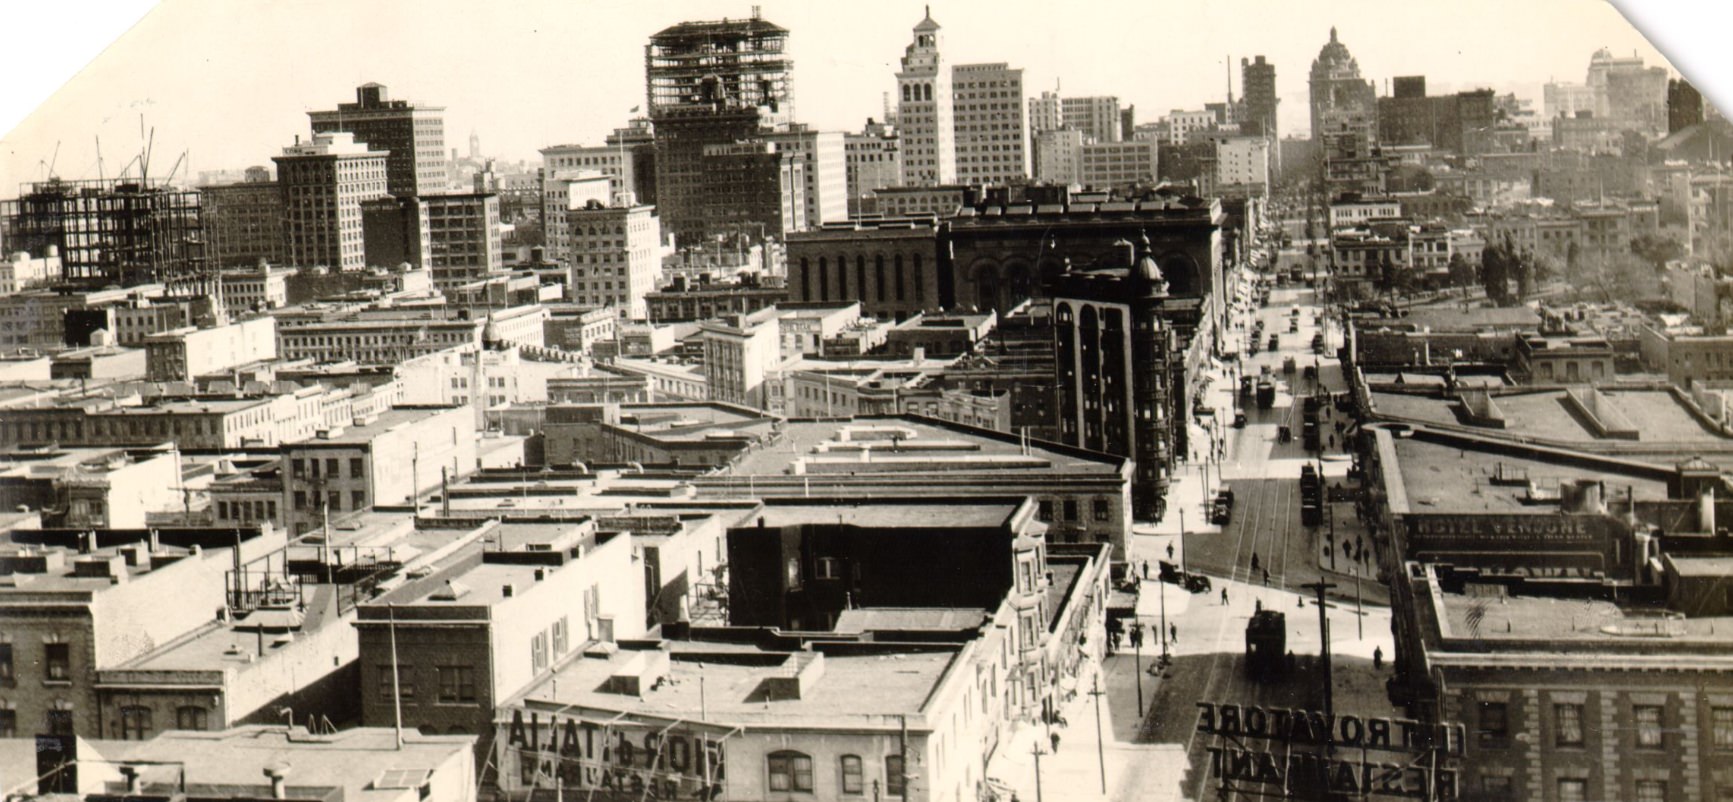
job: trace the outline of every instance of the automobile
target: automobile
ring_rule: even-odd
[[[1195,594],[1207,593],[1211,588],[1211,582],[1208,576],[1190,572],[1180,571],[1176,564],[1166,561],[1159,561],[1160,572],[1159,576],[1160,581],[1178,585]]]
[[[1233,421],[1233,427],[1244,429],[1247,425],[1247,415],[1243,412],[1236,412]]]
[[[1278,429],[1278,438],[1280,443],[1290,443],[1292,438],[1291,427],[1287,425],[1281,425]]]
[[[1217,501],[1212,504],[1210,511],[1210,523],[1223,526],[1230,524],[1232,519],[1232,508]]]
[[[1296,370],[1296,362],[1295,357],[1289,356],[1284,358],[1283,363],[1283,372],[1286,374],[1293,374]]]
[[[1317,368],[1314,364],[1305,366],[1302,374],[1304,379],[1317,379]]]
[[[1300,313],[1298,306],[1290,308],[1289,316],[1296,319],[1299,317]]]
[[[1215,499],[1217,504],[1224,504],[1230,508],[1234,507],[1235,501],[1235,495],[1231,486],[1224,485],[1217,491]]]
[[[1268,341],[1267,349],[1271,351],[1277,350],[1279,346],[1279,335],[1275,334],[1270,334]]]

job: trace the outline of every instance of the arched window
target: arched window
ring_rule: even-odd
[[[840,761],[841,792],[845,794],[864,794],[863,764],[861,758],[856,755],[842,755]]]
[[[829,270],[828,259],[824,257],[819,257],[817,266],[820,282],[819,300],[830,300],[829,275]]]
[[[781,751],[767,755],[769,789],[773,791],[792,791],[809,792],[813,791],[813,776],[812,761],[809,755],[792,751]]]
[[[931,84],[923,84],[923,101],[932,101],[932,88]]]
[[[176,709],[176,728],[180,730],[205,731],[208,727],[208,712],[205,708],[197,706],[183,706]]]
[[[151,736],[153,728],[152,719],[152,711],[149,707],[137,706],[121,707],[121,735],[123,740],[146,740]]]
[[[911,101],[910,85],[905,84],[902,88],[902,101],[907,102]]]
[[[801,293],[803,301],[811,300],[813,287],[811,278],[809,261],[806,257],[802,257],[800,261],[801,281]]]
[[[885,759],[886,787],[888,795],[902,797],[905,793],[904,758],[900,755],[888,755]]]

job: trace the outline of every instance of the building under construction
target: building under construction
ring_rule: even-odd
[[[177,289],[200,285],[207,276],[200,193],[143,180],[71,181],[54,179],[24,185],[17,199],[0,202],[0,217],[4,217],[7,249],[43,253],[51,246],[58,247],[62,264],[62,284],[89,288],[161,283]]]
[[[704,149],[713,145],[731,145],[755,136],[759,130],[788,122],[792,117],[791,60],[786,53],[789,31],[761,19],[755,6],[749,19],[679,23],[654,34],[646,48],[647,103],[655,131],[657,204],[664,228],[685,244],[708,236],[702,168]]]

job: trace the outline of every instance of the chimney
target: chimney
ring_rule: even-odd
[[[286,764],[278,763],[266,766],[263,770],[264,775],[270,780],[271,788],[271,795],[273,799],[286,799],[286,780],[291,768]]]
[[[125,779],[126,785],[126,794],[131,796],[140,794],[141,786],[141,772],[138,766],[124,765],[119,768],[120,775]]]
[[[512,598],[515,594],[515,589],[513,585],[509,584],[502,585],[502,596],[506,598]]]
[[[533,574],[535,582],[540,582],[544,580],[546,576],[546,571],[542,568],[536,568]]]

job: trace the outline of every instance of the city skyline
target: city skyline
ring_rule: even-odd
[[[680,20],[749,16],[754,5],[691,1],[642,8],[615,4],[514,7],[517,13],[479,17],[467,6],[404,18],[399,4],[379,4],[342,16],[346,24],[314,30],[336,7],[324,2],[266,4],[239,9],[191,3],[157,7],[0,141],[0,187],[40,179],[49,160],[62,178],[97,178],[95,135],[103,138],[103,173],[111,175],[140,149],[138,116],[155,132],[151,172],[161,175],[185,152],[182,176],[265,163],[306,129],[305,112],[335,105],[360,83],[375,81],[392,87],[393,96],[447,108],[448,148],[477,132],[488,156],[533,161],[536,149],[565,142],[595,143],[644,104],[642,46],[650,34]],[[945,33],[946,60],[954,64],[1002,60],[1025,70],[1025,93],[1031,97],[1058,84],[1064,95],[1116,95],[1147,123],[1176,108],[1195,108],[1226,97],[1231,59],[1234,95],[1242,91],[1237,59],[1262,54],[1276,66],[1281,134],[1306,134],[1306,72],[1333,25],[1380,92],[1395,75],[1424,74],[1438,91],[1485,86],[1537,100],[1544,81],[1579,82],[1593,51],[1603,46],[1671,69],[1671,64],[1609,5],[1578,0],[1525,4],[1520,16],[1548,26],[1546,39],[1532,42],[1508,8],[1487,2],[1392,9],[1368,2],[1136,7],[1106,3],[1034,27],[1006,23],[1036,14],[1033,4],[1011,4],[1029,13],[1006,15],[1004,4],[954,3],[932,7]],[[796,119],[822,130],[856,130],[868,117],[880,118],[909,31],[923,14],[923,2],[898,2],[866,11],[772,2],[760,4],[762,16],[790,30]],[[1178,61],[1134,32],[1171,29],[1202,32],[1184,39],[1193,58]],[[498,46],[518,39],[511,62],[451,58],[464,48]],[[1427,32],[1453,27],[1476,32],[1467,44],[1441,36],[1392,36],[1406,31]],[[372,30],[388,27],[409,45],[368,49]],[[161,60],[154,51],[166,47],[206,53],[204,59]],[[292,49],[316,37],[333,57]],[[1151,69],[1126,63],[1151,49],[1158,54]],[[263,80],[265,71],[287,64],[286,74]],[[1117,32],[1095,45],[1091,31]],[[1548,22],[1562,13],[1569,24]]]

